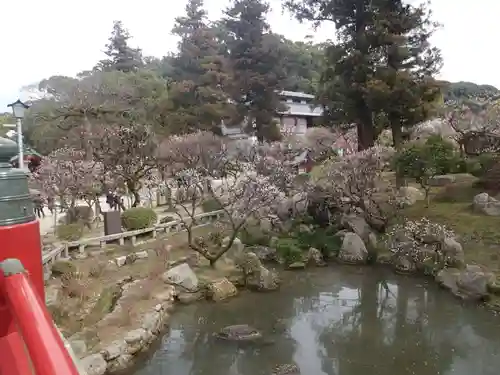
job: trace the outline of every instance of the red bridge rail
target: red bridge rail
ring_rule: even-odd
[[[0,310],[6,309],[11,319],[10,328],[5,332],[0,332],[0,375],[79,375],[75,364],[65,347],[63,342],[44,303],[33,286],[21,262],[16,259],[6,259],[0,263]]]

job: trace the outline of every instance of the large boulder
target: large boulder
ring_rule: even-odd
[[[195,292],[199,290],[199,280],[194,272],[187,263],[183,263],[172,268],[165,272],[162,276],[163,281],[169,284],[177,285],[190,292]]]
[[[354,214],[350,214],[346,215],[343,215],[341,219],[341,226],[347,230],[347,231],[352,232],[358,235],[362,240],[367,241],[368,237],[371,232],[371,228],[363,216],[358,215]]]
[[[244,245],[240,239],[236,237],[233,241],[230,248],[229,249],[224,255],[226,257],[232,259],[234,259],[240,256],[240,255],[244,250]],[[222,247],[225,248],[229,243],[231,239],[228,235],[227,237],[223,238],[222,243]]]
[[[436,276],[436,281],[441,285],[452,292],[455,296],[468,300],[483,300],[487,299],[489,295],[488,291],[488,287],[494,283],[495,279],[493,274],[476,265],[467,265],[465,269],[461,270],[454,268],[447,268],[440,270]]]
[[[368,252],[364,242],[360,236],[356,233],[348,232],[344,236],[341,248],[338,256],[340,261],[344,263],[353,264],[362,264],[366,263],[368,256]]]
[[[476,195],[473,199],[473,210],[479,213],[490,216],[500,216],[500,201],[492,197],[486,193],[481,193]]]

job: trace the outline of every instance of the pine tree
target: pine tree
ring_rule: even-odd
[[[335,127],[344,126],[349,127],[356,123],[358,139],[358,148],[362,150],[373,146],[380,129],[376,129],[374,120],[375,114],[371,106],[370,87],[375,73],[378,57],[374,52],[378,46],[378,42],[373,33],[374,25],[375,10],[372,6],[372,0],[289,0],[284,3],[295,15],[301,21],[311,21],[318,25],[322,22],[327,21],[333,22],[336,28],[337,40],[325,49],[325,67],[320,79],[318,91],[318,100],[324,107],[324,122]]]
[[[219,54],[219,48],[213,31],[208,24],[206,12],[203,7],[203,0],[189,0],[185,10],[185,16],[177,18],[172,32],[181,37],[178,54],[171,61],[171,78],[174,82],[171,86],[170,96],[171,114],[169,122],[174,132],[179,133],[188,132],[196,130],[207,130],[219,132],[222,121],[231,114],[232,106],[224,90],[227,80],[226,70],[224,57]]]
[[[247,125],[247,131],[256,135],[259,140],[272,140],[279,137],[279,130],[275,121],[277,111],[281,110],[282,106],[279,99],[279,91],[281,91],[284,78],[284,73],[280,62],[281,58],[281,51],[276,46],[276,38],[270,34],[266,16],[269,10],[269,5],[261,0],[233,0],[232,6],[226,10],[225,16],[221,23],[227,34],[226,46],[231,74],[231,83],[229,87],[232,100],[236,103],[239,120],[244,120]]]
[[[442,97],[440,84],[432,77],[439,71],[442,61],[439,50],[430,45],[429,39],[437,26],[431,19],[431,14],[424,5],[416,6],[406,4],[401,0],[376,0],[373,5],[379,9],[375,21],[375,31],[382,49],[381,62],[376,71],[375,78],[375,83],[372,89],[374,105],[379,112],[383,112],[387,117],[391,128],[395,147],[399,148],[402,143],[402,129],[407,129],[427,119],[435,108],[436,104]]]
[[[128,43],[131,37],[127,29],[123,25],[122,21],[114,21],[112,34],[109,39],[109,43],[107,44],[105,53],[108,59],[102,60],[95,69],[105,71],[116,70],[124,72],[132,72],[143,66],[143,62],[141,50],[130,47]]]

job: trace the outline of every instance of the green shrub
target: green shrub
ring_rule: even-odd
[[[204,212],[209,212],[221,210],[223,207],[220,203],[220,202],[214,199],[208,199],[202,202],[202,208]]]
[[[301,249],[299,241],[293,238],[282,238],[277,241],[276,246],[277,251],[279,255],[283,258],[286,264],[290,264],[296,262],[303,261],[303,252]]]
[[[469,159],[469,172],[476,177],[483,177],[494,165],[500,161],[499,155],[490,153],[485,153],[476,157]]]
[[[340,237],[335,235],[336,228],[333,230],[330,228],[325,229],[321,228],[317,228],[310,232],[300,232],[295,235],[301,249],[306,250],[312,247],[320,250],[323,255],[328,258],[337,255],[340,249],[341,245],[341,241]]]
[[[395,172],[399,177],[414,178],[422,187],[425,191],[427,199],[430,188],[429,183],[429,179],[435,176],[450,173],[455,168],[459,160],[456,152],[452,144],[438,136],[433,136],[427,139],[425,143],[414,143],[398,152],[394,161]]]
[[[80,239],[83,235],[84,231],[84,226],[80,223],[74,223],[72,224],[62,224],[57,226],[56,231],[56,235],[58,239],[65,241],[76,241]]]
[[[154,210],[150,208],[142,207],[135,207],[127,210],[122,213],[121,218],[123,228],[128,231],[135,230],[144,229],[152,226],[156,224],[157,220],[157,216]]]
[[[64,260],[57,260],[52,266],[51,270],[53,275],[58,276],[67,275],[73,273],[77,271],[77,268],[74,263]]]

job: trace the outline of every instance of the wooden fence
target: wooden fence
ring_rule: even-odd
[[[157,237],[158,233],[166,233],[175,234],[186,230],[184,222],[188,222],[192,219],[183,219],[183,221],[177,220],[162,224],[158,224],[152,227],[143,229],[90,238],[85,238],[77,241],[67,242],[42,255],[42,264],[45,269],[49,268],[53,263],[59,259],[69,258],[70,250],[78,248],[79,253],[85,252],[85,247],[99,243],[100,247],[104,248],[108,242],[115,241],[119,241],[120,246],[124,244],[126,239],[130,239],[132,246],[137,245],[137,236],[147,234],[151,234],[153,238]],[[194,228],[201,227],[212,223],[222,218],[225,214],[224,210],[219,210],[200,214],[194,217],[195,223]]]

